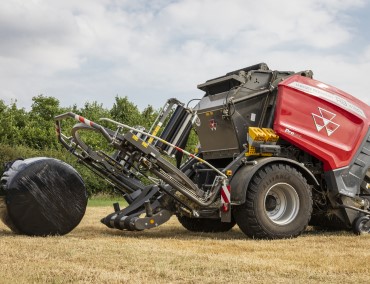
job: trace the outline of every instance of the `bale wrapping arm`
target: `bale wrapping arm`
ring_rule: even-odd
[[[118,128],[114,131],[101,125],[76,114],[69,112],[56,117],[56,132],[60,143],[90,169],[108,181],[123,194],[129,205],[122,210],[117,203],[114,212],[101,220],[107,227],[130,230],[142,230],[158,226],[166,222],[179,207],[197,217],[197,207],[208,207],[214,203],[217,207],[221,206],[219,197],[221,188],[227,186],[228,180],[225,174],[201,158],[188,152],[181,148],[157,136],[136,128],[105,118],[101,120],[112,124]],[[201,163],[216,174],[212,187],[207,192],[201,189],[181,170],[163,157],[169,154],[174,154],[173,149],[189,156],[188,163]],[[95,151],[84,142],[79,133],[84,131],[93,131],[101,134],[115,150],[114,155],[109,155],[100,150]],[[72,136],[68,137],[62,133],[62,121],[71,118],[79,122],[71,129]],[[171,136],[174,144],[185,134],[174,131]],[[149,185],[144,185],[140,178],[148,177],[153,183]],[[154,134],[159,131],[158,127],[163,117],[155,122]],[[197,118],[195,113],[185,120],[186,124]],[[129,129],[127,133],[121,133],[122,129]],[[184,128],[182,124],[178,128],[181,132]]]

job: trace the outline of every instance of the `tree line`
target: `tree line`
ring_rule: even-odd
[[[23,108],[18,108],[16,101],[7,105],[0,99],[0,152],[1,172],[3,172],[4,165],[8,162],[18,158],[25,158],[42,156],[56,158],[64,161],[70,164],[80,172],[85,181],[88,191],[90,195],[100,192],[111,192],[108,184],[102,186],[102,181],[84,167],[79,164],[73,156],[65,150],[57,140],[55,133],[55,128],[54,117],[65,112],[73,112],[83,116],[93,121],[97,121],[103,117],[109,118],[131,126],[140,125],[148,129],[158,115],[158,110],[149,105],[142,111],[126,97],[115,96],[115,101],[111,109],[107,109],[101,104],[97,102],[87,102],[80,108],[75,105],[68,107],[61,107],[58,99],[48,96],[40,95],[32,98],[31,110],[27,111]],[[92,137],[90,142],[99,146],[97,138]],[[76,123],[76,121],[70,120],[69,127]]]
[[[7,106],[4,101],[0,100],[0,143],[2,144],[19,146],[20,145],[39,150],[44,149],[59,149],[59,144],[55,138],[54,116],[67,112],[73,112],[93,120],[97,120],[102,117],[106,117],[130,125],[140,125],[147,127],[153,122],[158,113],[152,106],[148,106],[142,111],[125,97],[115,97],[115,101],[111,109],[104,108],[103,105],[96,102],[86,102],[82,108],[79,108],[75,105],[68,107],[61,107],[57,98],[40,95],[32,98],[32,103],[30,111],[17,107],[16,101]]]

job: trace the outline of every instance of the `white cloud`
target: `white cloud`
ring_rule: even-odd
[[[0,95],[2,99],[16,98],[21,105],[29,108],[31,97],[41,93],[57,97],[63,105],[82,104],[87,101],[96,100],[110,106],[116,94],[123,96],[128,95],[130,99],[141,107],[151,104],[158,108],[168,97],[179,96],[183,102],[202,95],[196,88],[197,84],[230,71],[263,61],[267,63],[274,69],[287,69],[292,70],[313,69],[317,78],[344,89],[369,102],[366,92],[366,72],[369,68],[370,49],[355,43],[360,40],[370,46],[369,38],[357,32],[353,14],[356,9],[368,8],[365,1],[355,0],[304,1],[272,0],[248,1],[240,0],[228,1],[224,0],[100,1],[41,1],[4,1],[0,3]]]

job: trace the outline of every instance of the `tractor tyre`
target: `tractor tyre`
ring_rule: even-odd
[[[234,207],[234,216],[239,227],[248,237],[259,239],[272,239],[291,238],[300,235],[306,228],[310,219],[312,211],[312,192],[305,178],[294,168],[286,164],[278,163],[276,164],[268,165],[258,170],[247,187],[246,202],[240,206]]]
[[[209,233],[222,232],[226,232],[230,230],[235,226],[236,222],[233,220],[230,222],[223,222],[222,223],[220,219],[198,218],[190,218],[186,216],[180,216],[178,215],[177,217],[182,226],[188,230],[194,232],[202,232]]]

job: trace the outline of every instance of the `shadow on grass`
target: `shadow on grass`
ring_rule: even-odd
[[[152,229],[141,231],[124,231],[116,229],[111,229],[106,227],[102,223],[101,226],[95,226],[80,228],[78,231],[76,228],[75,234],[81,237],[90,236],[86,238],[99,238],[103,236],[110,237],[134,238],[147,239],[167,239],[190,240],[202,240],[200,239],[209,240],[253,240],[247,236],[239,229],[237,225],[231,230],[227,232],[212,233],[198,232],[193,232],[189,231],[177,224],[164,225],[164,226]],[[351,231],[337,231],[314,228],[310,227],[298,237],[300,238],[316,236],[354,236]]]
[[[111,229],[98,222],[93,225],[80,225],[67,235],[59,237],[68,238],[95,239],[100,239],[106,237],[132,238],[147,239],[166,239],[191,240],[253,240],[247,236],[239,229],[237,225],[231,230],[227,232],[212,233],[196,232],[192,232],[185,229],[178,222],[171,221],[170,224],[165,224],[162,226],[157,228],[141,231],[126,231],[115,229]],[[298,238],[302,238],[316,236],[354,236],[351,231],[329,230],[316,227],[310,227]],[[0,237],[9,237],[22,236],[13,232],[9,229],[0,227]]]
[[[18,235],[16,234],[10,230],[6,229],[0,229],[0,237],[3,236],[13,236]]]

